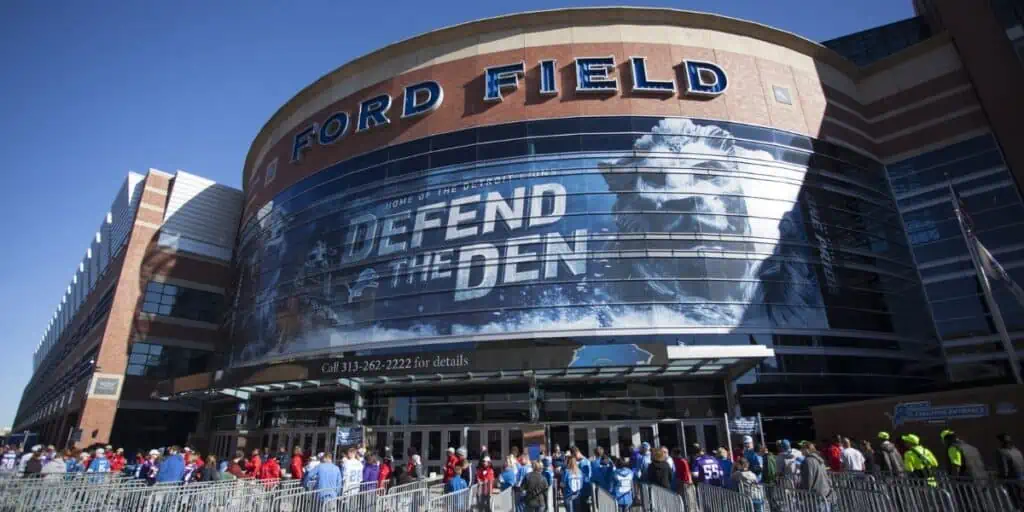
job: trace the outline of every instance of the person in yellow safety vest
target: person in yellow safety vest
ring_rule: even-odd
[[[932,452],[928,449],[920,445],[920,438],[913,434],[906,434],[901,437],[907,448],[904,454],[904,464],[906,472],[917,478],[923,478],[927,479],[929,485],[933,487],[937,486],[936,473],[938,466],[938,461]]]
[[[950,474],[954,477],[979,481],[988,479],[988,474],[983,459],[979,450],[973,446],[959,439],[954,431],[946,429],[941,432],[940,436],[947,448],[947,454],[950,465]]]

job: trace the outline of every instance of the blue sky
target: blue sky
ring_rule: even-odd
[[[0,378],[0,427],[10,426],[23,388],[31,373],[31,354],[125,173],[155,168],[172,171],[180,168],[233,186],[240,186],[241,167],[250,142],[270,115],[301,88],[348,60],[395,41],[444,26],[506,13],[555,7],[631,3],[524,0],[506,4],[479,1],[427,2],[389,2],[384,10],[375,2],[331,2],[312,0],[300,2],[183,0],[174,2],[0,2],[0,156],[0,241],[0,350],[4,354]],[[651,0],[640,4],[711,12],[765,23],[818,41],[913,16],[910,0],[695,0],[665,3]]]

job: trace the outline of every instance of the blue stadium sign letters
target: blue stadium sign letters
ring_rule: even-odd
[[[291,154],[291,162],[299,162],[306,152],[316,146],[329,146],[337,143],[351,132],[359,133],[390,124],[389,112],[393,104],[392,95],[384,93],[360,101],[354,121],[346,111],[334,112],[320,122],[311,123],[295,135]],[[574,59],[576,94],[616,94],[620,89],[620,78],[615,76],[616,62],[614,56],[600,57],[581,57]],[[727,89],[728,79],[724,70],[714,63],[684,59],[682,67],[685,80],[684,94],[689,96],[712,97],[720,95]],[[629,57],[630,74],[629,91],[653,96],[677,94],[678,88],[670,70],[648,70],[646,57]],[[406,86],[403,91],[401,119],[410,118],[427,114],[441,107],[444,99],[444,89],[437,81],[425,81]],[[518,89],[520,81],[524,79],[526,71],[526,61],[489,67],[484,70],[484,102],[502,102],[504,93]],[[559,93],[555,60],[541,60],[538,64],[541,76],[537,85],[539,94],[553,96]]]

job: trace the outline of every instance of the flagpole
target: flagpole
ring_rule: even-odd
[[[951,198],[957,222],[965,242],[990,311],[998,332],[1014,378],[1017,384],[1024,384],[1021,376],[1019,359],[1011,341],[1000,310],[992,293],[991,284],[980,262],[974,237],[964,223],[959,198],[952,184],[949,183]]]

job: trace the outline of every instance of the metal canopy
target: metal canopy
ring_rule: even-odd
[[[538,382],[563,382],[617,379],[635,379],[642,380],[667,377],[732,380],[745,373],[766,358],[774,357],[774,350],[760,345],[741,345],[737,346],[668,346],[668,364],[659,366],[616,366],[507,371],[415,374],[399,376],[372,376],[288,381],[231,388],[227,387],[190,391],[163,398],[215,398],[226,395],[246,397],[277,394],[307,389],[340,389],[363,391],[379,387],[407,387],[426,384],[482,384],[534,380]]]

